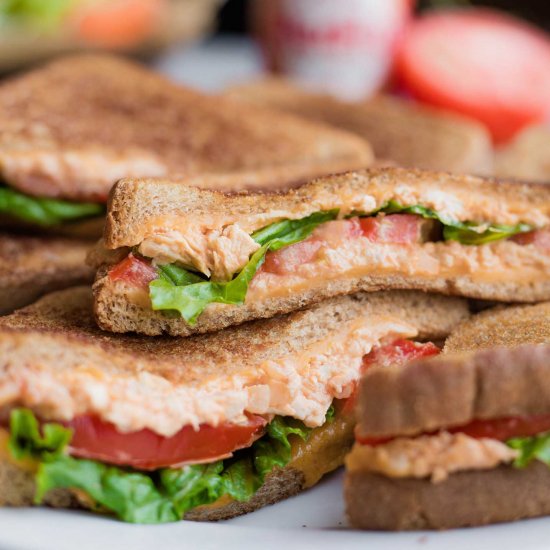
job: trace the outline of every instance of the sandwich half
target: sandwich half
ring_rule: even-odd
[[[346,102],[326,94],[315,93],[303,90],[283,79],[270,78],[234,87],[226,92],[227,96],[253,104],[265,106],[344,129],[369,140],[378,159],[391,160],[404,167],[451,171],[459,173],[488,174],[492,172],[492,148],[489,134],[481,124],[465,117],[390,96],[379,96],[366,102],[356,103]]]
[[[0,316],[32,302],[40,296],[48,292],[80,284],[91,283],[94,275],[93,270],[85,262],[86,256],[93,244],[88,241],[55,237],[33,237],[0,232]]]
[[[550,514],[550,343],[493,348],[441,355],[392,366],[375,366],[367,372],[360,385],[357,411],[356,443],[346,459],[345,499],[347,512],[351,525],[357,528],[383,530],[442,529],[489,524]]]
[[[259,107],[244,106],[227,99],[210,96],[176,85],[164,78],[133,63],[114,57],[95,55],[83,55],[63,58],[0,84],[0,224],[5,225],[32,225],[59,231],[97,233],[99,225],[90,226],[91,220],[102,216],[109,191],[114,182],[122,177],[171,176],[273,168],[273,173],[266,171],[259,180],[259,185],[278,185],[319,175],[367,166],[373,158],[368,143],[354,135]]]
[[[123,180],[115,186],[110,201],[103,244],[91,260],[99,267],[95,285],[95,312],[100,326],[107,331],[181,335],[210,331],[253,319],[288,312],[329,297],[363,290],[414,289],[490,300],[534,302],[550,298],[550,187],[497,182],[478,178],[391,168],[367,170],[322,178],[286,192],[274,193],[224,194],[159,180]]]
[[[181,519],[218,520],[242,514],[290,496],[316,483],[322,476],[340,465],[353,440],[353,408],[345,404],[353,395],[366,357],[383,345],[397,349],[428,346],[418,340],[442,338],[469,314],[464,300],[406,291],[352,295],[328,300],[308,310],[207,335],[182,339],[111,335],[98,329],[93,320],[91,290],[81,287],[50,294],[34,304],[0,320],[0,403],[3,421],[0,433],[0,504],[18,506],[42,504],[63,507],[77,505],[135,523],[162,523]]]

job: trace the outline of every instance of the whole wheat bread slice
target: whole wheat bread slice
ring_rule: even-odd
[[[355,103],[341,101],[331,96],[302,90],[283,79],[271,78],[233,87],[226,92],[227,96],[253,104],[266,106],[345,129],[367,139],[371,144],[377,158],[392,160],[403,166],[464,173],[489,174],[492,168],[492,150],[489,135],[482,125],[470,119],[446,112],[389,96],[379,96],[367,102]]]
[[[165,227],[165,217],[170,216],[187,224],[204,224],[204,217],[212,218],[212,227],[218,227],[237,222],[251,232],[283,218],[301,218],[318,211],[341,208],[346,214],[370,203],[371,210],[381,207],[389,200],[403,202],[406,196],[408,205],[417,204],[437,210],[448,209],[455,219],[462,221],[501,223],[530,223],[540,227],[550,222],[550,188],[542,184],[509,182],[443,173],[387,167],[359,171],[319,178],[301,186],[283,191],[231,194],[199,188],[193,185],[196,179],[189,178],[190,185],[181,185],[181,181],[157,179],[124,179],[115,185],[110,197],[104,237],[107,249],[138,245],[149,230]],[[209,185],[202,180],[203,187],[215,187],[216,179]]]
[[[359,529],[387,530],[449,529],[483,525],[541,516],[550,514],[550,468],[541,462],[535,461],[523,470],[505,465],[489,470],[474,470],[454,473],[441,483],[433,483],[424,479],[394,479],[380,475],[361,472],[347,473],[345,481],[346,511],[352,526]]]
[[[475,419],[490,419],[503,417],[545,414],[550,413],[550,344],[527,345],[509,348],[501,347],[471,352],[441,355],[431,359],[419,360],[402,366],[370,369],[361,382],[357,410],[357,433],[362,437],[387,437],[413,435],[466,424]]]
[[[508,307],[503,306],[490,309],[478,314],[456,327],[447,339],[444,348],[445,353],[470,351],[498,346],[505,346],[510,347],[525,344],[550,344],[550,302],[544,302],[539,304]]]
[[[93,278],[93,270],[85,264],[85,258],[92,245],[89,241],[74,240],[50,237],[33,237],[4,233],[0,233],[0,314],[4,314],[30,303],[40,296],[51,291],[91,282]]]
[[[129,61],[104,55],[78,55],[64,58],[3,82],[0,89],[0,176],[10,185],[31,195],[59,197],[81,201],[104,201],[114,181],[126,176],[173,176],[271,167],[276,169],[272,183],[267,176],[263,184],[279,183],[286,168],[293,180],[341,170],[364,167],[373,160],[369,143],[352,134],[259,107],[246,106],[222,97],[209,96],[174,84],[157,74]]]

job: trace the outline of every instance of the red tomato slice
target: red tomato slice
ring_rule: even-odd
[[[110,0],[105,2],[88,5],[78,6],[73,15],[78,34],[86,42],[103,47],[113,48],[133,46],[149,36],[153,31],[158,23],[161,15],[166,6],[166,0]]]
[[[262,271],[281,275],[292,274],[299,265],[312,261],[321,247],[323,243],[319,241],[310,238],[306,240],[286,247],[274,252],[268,252],[262,267]]]
[[[416,98],[439,107],[453,110],[481,121],[489,128],[496,142],[505,142],[526,125],[546,120],[550,112],[550,39],[538,29],[524,22],[488,9],[464,9],[434,11],[412,22],[406,32],[396,59],[397,78],[406,91]]]
[[[98,460],[106,463],[129,466],[144,470],[150,470],[177,465],[188,462],[194,463],[211,461],[228,456],[238,449],[250,446],[252,442],[262,435],[267,421],[262,417],[250,414],[248,424],[240,425],[226,423],[215,427],[203,425],[196,431],[190,426],[186,426],[173,436],[167,438],[147,429],[129,433],[120,433],[115,426],[93,416],[85,415],[76,418],[65,425],[75,430],[70,445],[70,455]]]
[[[373,366],[380,366],[385,367],[393,365],[401,365],[413,360],[439,354],[440,350],[436,345],[430,342],[425,343],[421,343],[405,339],[398,339],[393,342],[375,348],[367,355],[363,358],[363,369],[364,371]]]
[[[384,243],[407,244],[419,242],[421,233],[421,229],[422,217],[411,214],[391,214],[391,215],[372,217],[360,218],[359,222],[364,236],[373,242]]]
[[[137,257],[130,253],[128,257],[123,260],[110,269],[109,276],[112,281],[121,280],[133,286],[141,288],[146,288],[150,282],[158,277],[157,271],[147,260]]]
[[[363,236],[373,242],[403,244],[420,242],[422,217],[409,214],[394,214],[392,215],[331,221],[323,224],[317,228],[309,238],[304,241],[288,246],[277,251],[268,253],[260,271],[282,275],[292,274],[296,268],[303,264],[314,260],[319,250],[324,244],[336,249],[349,239],[353,239]]]
[[[430,342],[422,343],[404,339],[398,339],[390,343],[376,347],[368,354],[363,357],[362,373],[372,366],[380,366],[385,367],[393,365],[400,365],[422,357],[427,357],[439,354],[441,350],[434,344]],[[348,400],[345,406],[345,411],[354,408],[357,395],[356,388]]]
[[[540,249],[546,252],[550,252],[550,229],[542,229],[524,233],[522,233],[512,237],[512,240],[517,243],[523,245],[529,245],[531,244]]]
[[[475,420],[464,426],[449,429],[448,431],[452,433],[463,433],[475,438],[489,438],[504,441],[516,437],[526,437],[549,431],[550,431],[550,415],[543,415],[519,417],[509,417],[487,420]]]

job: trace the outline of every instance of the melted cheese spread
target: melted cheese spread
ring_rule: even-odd
[[[98,359],[93,356],[89,365],[83,353],[82,364],[70,369],[52,369],[49,363],[52,359],[44,351],[44,365],[35,361],[32,365],[22,363],[7,367],[0,383],[0,406],[16,403],[32,409],[46,419],[68,420],[81,414],[94,414],[112,423],[123,433],[148,428],[161,435],[169,437],[188,424],[197,428],[201,424],[217,425],[223,422],[239,423],[246,420],[245,413],[287,415],[302,421],[309,427],[321,426],[332,400],[349,397],[360,375],[363,356],[369,353],[374,346],[388,339],[414,337],[417,333],[414,327],[392,317],[371,315],[341,325],[337,333],[309,346],[298,353],[271,359],[242,369],[231,375],[225,373],[205,379],[200,386],[176,385],[157,375],[143,371],[136,374],[119,374],[114,370],[99,369],[95,365]],[[104,360],[117,361],[116,357],[106,356]]]
[[[528,283],[546,280],[550,277],[550,256],[544,254],[533,245],[520,245],[511,241],[503,241],[477,246],[466,246],[454,241],[402,245],[396,244],[374,243],[363,237],[349,239],[336,248],[327,244],[321,247],[314,260],[297,266],[292,274],[278,274],[260,271],[251,282],[246,299],[250,303],[264,299],[322,287],[329,281],[375,275],[418,277],[425,279],[455,279],[459,277],[466,277],[473,282],[480,283],[516,282]]]
[[[430,477],[433,482],[443,481],[453,472],[476,469],[491,469],[502,463],[509,463],[517,456],[517,452],[498,440],[486,438],[473,438],[461,433],[451,434],[447,432],[442,432],[436,435],[428,435],[415,438],[397,438],[385,444],[374,446],[355,444],[352,451],[346,458],[346,465],[349,471],[377,473],[396,478],[423,478]]]

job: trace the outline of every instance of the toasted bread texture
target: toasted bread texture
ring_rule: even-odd
[[[502,347],[463,353],[440,355],[434,358],[415,361],[402,366],[370,369],[361,382],[357,410],[357,433],[362,437],[382,437],[407,436],[466,424],[473,420],[490,419],[511,416],[546,414],[550,413],[550,345],[526,345],[509,348]]]
[[[176,85],[136,64],[119,58],[96,55],[67,56],[0,85],[0,175],[10,185],[30,195],[58,197],[80,201],[104,201],[113,183],[122,177],[173,176],[215,172],[228,172],[243,169],[295,167],[301,178],[341,170],[367,166],[373,160],[368,142],[352,134],[259,107],[246,106],[225,98],[208,96]],[[280,181],[282,175],[276,171],[273,184]]]
[[[0,314],[4,314],[30,303],[40,296],[51,291],[91,282],[93,278],[93,270],[85,264],[85,258],[93,243],[86,241],[47,237],[31,237],[0,232]]]
[[[184,185],[170,180],[154,179],[124,179],[116,184],[110,196],[104,237],[107,248],[138,245],[149,231],[164,227],[166,217],[171,217],[190,226],[195,223],[202,226],[205,218],[214,220],[216,227],[238,222],[241,226],[252,231],[284,218],[300,218],[317,211],[338,208],[348,212],[364,209],[367,203],[372,211],[390,200],[429,207],[461,221],[503,223],[530,223],[536,226],[547,225],[550,221],[550,187],[540,184],[526,184],[433,172],[387,167],[364,170],[319,178],[295,188],[277,192],[230,194]]]
[[[267,106],[347,130],[367,139],[371,144],[377,158],[393,160],[402,166],[466,173],[485,174],[492,173],[492,150],[489,135],[482,125],[472,120],[446,112],[388,96],[381,96],[367,102],[357,103],[348,103],[327,95],[303,91],[284,79],[270,78],[259,81],[237,86],[227,91],[225,95],[254,104]]]
[[[544,302],[539,304],[508,307],[501,306],[487,310],[474,316],[456,327],[445,342],[444,353],[463,352],[498,346],[512,347],[524,344],[550,344],[550,302]]]
[[[528,181],[536,181],[550,183],[550,130],[545,126],[532,126],[523,131],[509,144],[497,150],[495,158],[495,173],[498,177],[511,178]]]
[[[352,526],[359,529],[389,530],[447,529],[483,525],[541,516],[550,514],[550,468],[541,462],[535,461],[525,469],[517,469],[511,466],[503,465],[491,470],[476,470],[453,473],[444,482],[434,483],[425,479],[394,479],[380,475],[361,472],[347,473],[345,481],[346,512]]]

